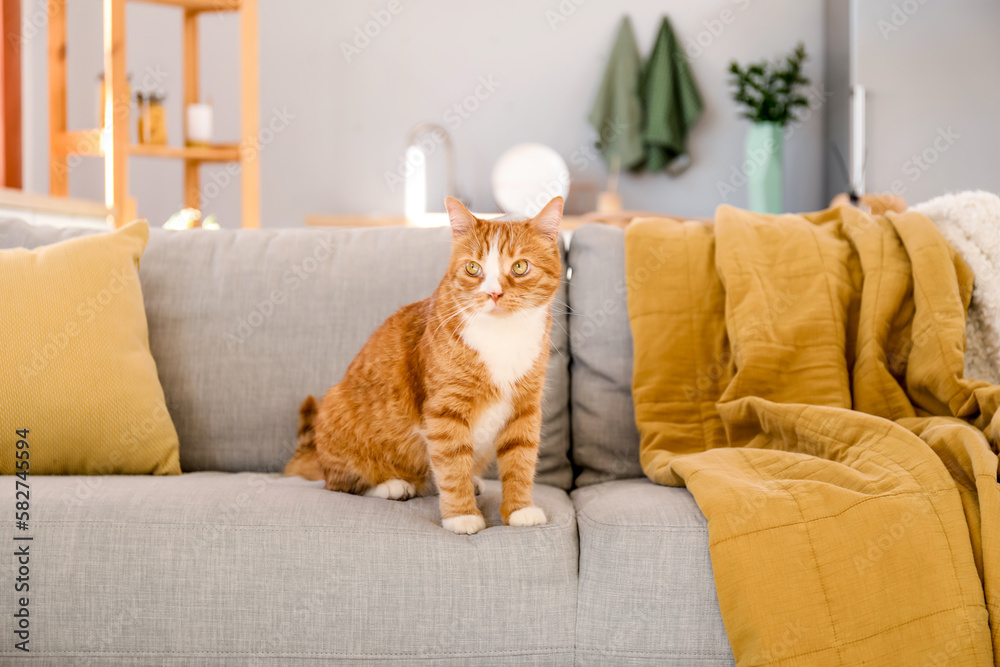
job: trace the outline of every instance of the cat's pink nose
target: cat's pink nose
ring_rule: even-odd
[[[491,292],[487,294],[491,297],[492,301],[493,299],[494,304],[497,304],[498,300],[502,295],[502,292]]]

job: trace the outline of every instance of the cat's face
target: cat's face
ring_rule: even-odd
[[[562,270],[557,241],[562,212],[562,198],[553,199],[535,218],[523,221],[496,221],[477,219],[457,200],[449,198],[446,202],[453,231],[453,244],[449,271],[444,283],[468,314],[484,313],[501,317],[535,308],[548,307],[559,286]]]

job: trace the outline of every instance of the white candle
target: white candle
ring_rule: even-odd
[[[194,103],[187,106],[187,142],[194,144],[211,144],[213,118],[213,109],[210,104],[202,103]]]

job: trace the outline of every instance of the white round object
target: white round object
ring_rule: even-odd
[[[527,143],[514,146],[503,153],[493,168],[492,183],[494,198],[498,206],[508,215],[530,218],[539,213],[546,203],[559,195],[565,199],[569,191],[570,175],[566,163],[557,151],[545,145],[536,143]]]

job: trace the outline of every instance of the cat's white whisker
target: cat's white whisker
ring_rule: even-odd
[[[453,311],[449,311],[452,313],[441,321],[438,326],[434,333],[437,334],[443,326],[449,322],[456,317],[461,315],[466,312],[467,308],[463,306],[459,306]]]

